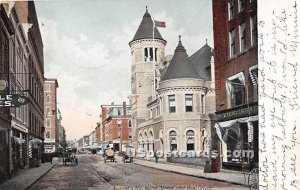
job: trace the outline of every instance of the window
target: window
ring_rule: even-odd
[[[157,61],[157,48],[154,49],[154,52],[153,51],[153,48],[152,47],[148,48],[144,48],[144,61],[153,61],[153,57],[155,61]],[[154,53],[154,57],[153,54]]]
[[[117,121],[118,128],[121,128],[122,126],[122,121],[120,120]]]
[[[129,131],[129,139],[132,139],[132,131]]]
[[[171,130],[169,134],[170,138],[170,149],[171,151],[176,150],[177,150],[177,135],[176,131],[172,130],[172,132]]]
[[[239,38],[240,42],[240,52],[244,51],[246,47],[246,24],[247,23],[243,22],[239,25],[239,34],[240,40]]]
[[[190,151],[195,150],[195,134],[193,130],[189,130],[186,132],[187,144],[187,151]]]
[[[46,107],[46,116],[51,114],[50,109],[49,107]]]
[[[47,127],[51,127],[51,121],[52,120],[48,119],[45,121],[47,122],[46,125]]]
[[[51,96],[49,95],[47,95],[47,98],[46,100],[49,104],[51,101]]]
[[[228,0],[228,19],[231,20],[234,16],[234,0]]]
[[[243,9],[244,11],[245,5],[245,0],[238,0],[238,7],[240,9],[238,9],[240,13]]]
[[[233,91],[232,98],[232,105],[233,107],[241,105],[245,103],[245,86],[237,79],[233,80],[232,81],[232,87]]]
[[[45,91],[51,92],[50,91],[50,84],[46,84],[45,87]]]
[[[118,131],[118,138],[121,138],[121,131]]]
[[[50,139],[51,137],[51,131],[47,131],[45,137],[45,138]]]
[[[229,32],[229,36],[230,52],[230,57],[234,56],[236,53],[236,40],[235,29],[233,29]]]
[[[257,45],[257,40],[258,42],[257,35],[257,16],[255,13],[253,16],[252,14],[250,18],[251,36],[251,46],[253,46]]]
[[[191,94],[186,94],[185,97],[185,106],[186,112],[192,112],[193,110],[193,95]]]
[[[201,105],[201,113],[204,114],[205,114],[205,95],[203,94],[201,94],[201,100],[200,98],[201,103],[200,101]]]
[[[175,95],[170,95],[168,96],[169,102],[169,113],[175,113],[176,111],[175,99]]]
[[[244,74],[245,73],[241,72],[237,74],[228,78],[226,81],[226,90],[229,97],[231,101],[231,107],[233,107],[241,105],[245,103],[245,83],[245,79]]]
[[[128,127],[131,128],[132,127],[131,120],[128,120]]]

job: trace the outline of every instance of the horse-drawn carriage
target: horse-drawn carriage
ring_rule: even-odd
[[[78,160],[75,155],[74,153],[65,152],[67,153],[63,154],[63,164],[66,165],[67,165],[67,162],[70,162],[72,166],[73,165],[78,165]]]
[[[122,151],[123,158],[123,162],[125,163],[127,162],[132,163],[133,161],[133,146],[128,145],[125,147],[125,151],[123,153]]]
[[[104,156],[104,161],[106,164],[107,160],[109,160],[112,162],[115,162],[114,151],[111,149],[106,149],[104,152],[103,158]]]

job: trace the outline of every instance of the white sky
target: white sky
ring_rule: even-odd
[[[166,28],[158,28],[163,38],[167,41],[166,54],[173,54],[178,42],[178,35],[182,35],[182,42],[190,55],[202,47],[205,43],[205,39],[208,38],[208,44],[213,48],[212,23],[212,15],[211,0],[189,0],[185,1],[179,0],[130,0],[68,0],[56,1],[36,1],[35,3],[44,45],[45,78],[58,78],[59,87],[58,92],[58,105],[63,117],[62,123],[66,129],[67,139],[78,139],[84,135],[90,133],[100,119],[100,105],[114,103],[121,104],[123,100],[129,102],[127,98],[130,94],[131,59],[128,42],[132,40],[145,12],[145,6],[148,6],[148,11],[155,20],[166,21]]]

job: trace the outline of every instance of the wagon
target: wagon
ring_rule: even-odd
[[[106,149],[104,155],[104,161],[106,164],[107,160],[109,160],[112,162],[115,162],[114,151],[111,149]]]

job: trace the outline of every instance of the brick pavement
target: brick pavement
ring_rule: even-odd
[[[49,171],[58,163],[58,159],[55,159],[54,157],[52,164],[47,162],[48,163],[42,163],[40,167],[37,167],[26,170],[22,172],[18,175],[8,180],[1,184],[0,185],[0,190],[24,190],[31,186],[33,184],[42,177]]]
[[[172,164],[164,162],[155,163],[154,161],[143,160],[139,159],[134,159],[134,163],[136,164],[145,166],[169,172],[172,172],[180,174],[188,175],[190,176],[203,178],[213,180],[230,183],[240,185],[247,186],[247,181],[248,175],[240,172],[237,172],[229,170],[222,170],[218,173],[204,173],[204,169],[200,167],[198,167],[192,168],[191,166],[187,166],[176,164]]]

